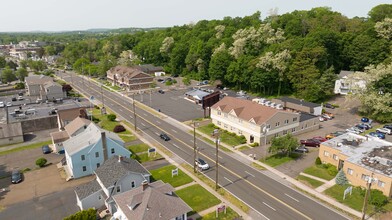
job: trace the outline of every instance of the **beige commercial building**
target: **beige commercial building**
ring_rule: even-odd
[[[291,133],[294,135],[313,130],[319,129],[319,122],[318,118],[312,115],[302,113],[298,113],[288,110],[283,110],[261,105],[251,101],[232,97],[225,97],[211,107],[211,117],[213,124],[223,129],[237,134],[238,135],[244,135],[248,143],[252,143],[257,142],[262,145],[269,142],[273,138]]]
[[[392,197],[392,143],[372,137],[366,137],[350,133],[347,133],[322,143],[320,146],[319,155],[320,158],[323,163],[329,163],[334,165],[339,169],[343,169],[344,172],[351,185],[366,187],[367,180],[372,176],[374,181],[371,188],[380,190],[388,197]]]
[[[132,67],[120,66],[116,66],[107,71],[107,79],[114,85],[116,85],[124,88],[128,90],[128,91],[135,90],[141,90],[150,88],[153,82],[153,77],[146,73],[136,68]]]

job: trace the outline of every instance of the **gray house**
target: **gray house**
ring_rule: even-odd
[[[77,200],[77,204],[82,211],[89,208],[95,208],[97,209],[105,207],[112,213],[116,212],[112,196],[118,194],[131,190],[139,186],[144,182],[150,182],[150,178],[151,174],[137,161],[133,159],[120,156],[113,156],[102,164],[94,173],[96,174],[96,179],[83,185],[76,187],[75,191]]]
[[[52,100],[56,99],[65,98],[67,93],[63,91],[62,86],[58,84],[53,81],[53,78],[47,76],[41,75],[33,75],[25,78],[26,90],[27,95],[31,96],[35,96],[43,100]]]

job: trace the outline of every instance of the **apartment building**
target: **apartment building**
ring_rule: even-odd
[[[136,68],[132,67],[120,66],[116,66],[107,71],[107,79],[113,84],[111,85],[116,85],[124,88],[128,90],[128,91],[133,90],[139,90],[146,89],[150,88],[150,87],[153,82],[153,77],[146,73]]]
[[[365,137],[351,133],[347,133],[320,144],[319,157],[323,163],[329,163],[335,165],[338,169],[342,169],[351,185],[366,187],[367,181],[369,177],[373,177],[374,181],[372,185],[372,189],[377,189],[383,192],[386,196],[391,197],[392,195],[392,143],[372,137]]]

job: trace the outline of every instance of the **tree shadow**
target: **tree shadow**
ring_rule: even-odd
[[[35,136],[37,135],[30,133],[32,134],[27,134],[23,135],[24,141],[26,142],[31,141],[38,136]]]

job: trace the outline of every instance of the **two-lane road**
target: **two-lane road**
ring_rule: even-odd
[[[219,174],[218,179],[219,185],[247,204],[260,214],[260,219],[347,219],[344,216],[297,191],[280,183],[257,170],[239,161],[223,151],[219,151]],[[169,123],[153,114],[141,108],[136,103],[137,126],[140,131],[154,139],[188,163],[193,166],[193,137],[188,130],[182,129]],[[112,93],[101,89],[98,85],[87,81],[78,76],[73,75],[73,86],[87,97],[93,96],[98,100],[102,100],[102,93],[104,96],[104,103],[119,115],[132,124],[134,121],[134,115],[132,105],[130,100],[116,93]],[[197,138],[197,147],[201,149],[199,152],[199,156],[207,161],[211,167],[208,171],[204,171],[206,176],[215,181],[215,147],[210,145],[202,140]],[[163,132],[171,137],[171,141],[163,141],[158,135]],[[63,79],[70,82],[72,78],[67,74],[62,74]]]

